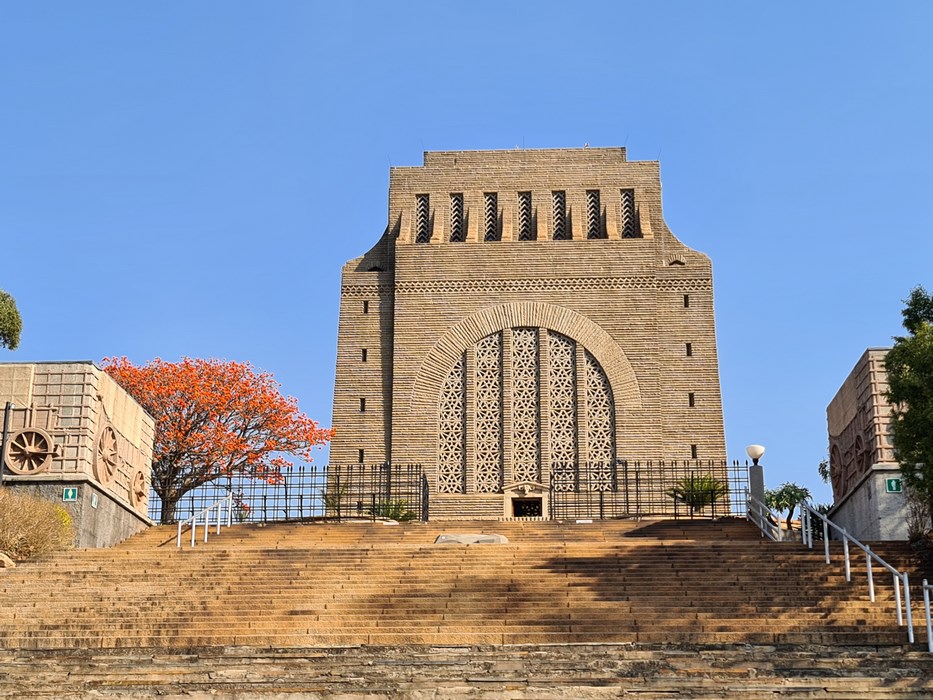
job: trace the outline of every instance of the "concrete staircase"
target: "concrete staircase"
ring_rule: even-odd
[[[933,656],[906,647],[906,630],[896,627],[891,576],[876,574],[877,603],[868,603],[863,559],[855,559],[852,584],[845,582],[838,552],[834,567],[796,543],[767,543],[744,521],[599,522],[591,524],[487,521],[393,525],[378,523],[239,525],[191,548],[176,549],[172,528],[155,528],[111,550],[79,550],[0,573],[0,697],[20,697],[25,686],[36,697],[83,697],[87,694],[129,697],[177,692],[302,697],[505,697],[616,697],[628,688],[642,697],[752,697],[791,694],[806,697],[933,697]],[[507,536],[509,544],[434,545],[441,533],[495,533]],[[915,587],[921,580],[904,545],[877,543],[877,552],[896,566],[910,569]],[[915,598],[918,642],[924,635]]]

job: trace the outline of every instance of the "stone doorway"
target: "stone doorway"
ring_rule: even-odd
[[[512,517],[520,518],[523,517],[542,517],[543,513],[542,498],[513,498],[512,501],[513,510]]]
[[[541,484],[527,481],[510,484],[504,487],[504,500],[503,517],[508,518],[548,517],[548,502],[549,491]]]

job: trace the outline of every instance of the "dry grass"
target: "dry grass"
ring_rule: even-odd
[[[0,551],[5,553],[15,560],[22,560],[39,555],[73,547],[74,533],[71,517],[64,508],[46,500],[0,487]]]

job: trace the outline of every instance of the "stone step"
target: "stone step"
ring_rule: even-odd
[[[900,649],[849,648],[749,646],[557,645],[542,647],[527,645],[488,647],[399,647],[297,648],[285,652],[244,648],[204,649],[195,654],[165,654],[153,649],[142,655],[138,652],[101,654],[85,649],[68,652],[0,653],[0,697],[21,697],[26,686],[30,697],[240,697],[341,698],[349,700],[387,696],[398,698],[444,697],[449,698],[612,698],[629,693],[648,698],[690,697],[695,698],[752,697],[933,698],[933,678],[929,656]]]

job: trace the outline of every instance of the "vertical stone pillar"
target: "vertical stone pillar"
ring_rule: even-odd
[[[500,240],[505,241],[514,241],[518,240],[517,231],[517,194],[513,192],[500,192],[498,194],[499,219],[500,233]]]
[[[513,454],[513,336],[511,327],[502,330],[502,392],[501,399],[502,421],[501,430],[502,468],[501,483],[505,485],[514,481]]]
[[[475,493],[476,435],[476,409],[475,405],[476,387],[476,354],[474,345],[465,349],[465,392],[464,405],[465,409],[464,442],[465,463],[464,467],[465,493]]]
[[[765,501],[765,485],[762,465],[753,465],[749,467],[749,494],[763,504]]]
[[[465,241],[469,243],[482,242],[482,237],[481,233],[483,221],[484,205],[481,193],[464,191],[464,225],[466,230],[465,235]]]
[[[619,189],[601,190],[601,203],[605,210],[605,217],[606,237],[610,240],[621,240],[621,195]]]
[[[586,368],[585,351],[580,343],[575,343],[575,378],[578,455],[579,472],[582,476],[587,467],[588,455],[587,430],[588,426],[587,421]]]
[[[546,328],[538,328],[539,354],[539,438],[540,472],[539,481],[546,486],[550,486],[551,466],[550,413],[550,387],[549,336]]]

